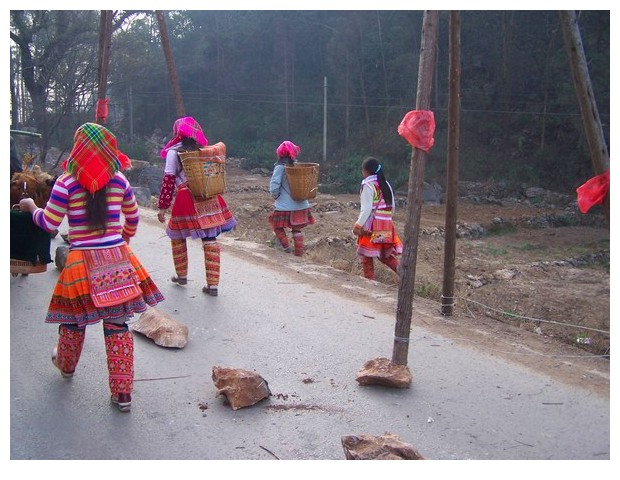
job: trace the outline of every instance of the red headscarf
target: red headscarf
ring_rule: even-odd
[[[279,147],[277,148],[276,153],[279,158],[288,157],[294,160],[301,150],[300,147],[287,140],[281,143]]]
[[[193,138],[200,146],[204,146],[208,145],[208,141],[199,123],[192,117],[181,117],[174,122],[173,127],[173,138],[168,142],[160,152],[160,156],[165,159],[168,151],[170,147],[180,142],[184,138]]]
[[[132,165],[129,158],[118,149],[116,138],[112,133],[103,126],[95,123],[85,123],[76,130],[74,137],[74,145],[69,156],[62,164],[63,169],[74,176],[80,185],[92,194],[106,186],[117,171],[122,170]]]

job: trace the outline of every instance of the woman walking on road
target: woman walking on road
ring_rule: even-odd
[[[68,239],[70,250],[53,292],[45,322],[59,324],[59,336],[57,346],[53,349],[52,361],[64,378],[72,378],[80,358],[85,337],[86,326],[102,322],[112,403],[125,413],[130,410],[134,376],[134,341],[126,322],[135,313],[140,313],[162,301],[164,297],[128,245],[129,239],[135,235],[139,220],[138,208],[131,186],[121,171],[129,166],[129,158],[118,149],[115,136],[103,126],[93,123],[85,123],[76,130],[73,149],[63,165],[64,173],[58,177],[52,189],[50,200],[45,208],[38,208],[30,198],[20,200],[20,210],[32,213],[33,223],[50,233],[58,228],[66,215],[69,223]],[[124,223],[120,222],[123,213]]]
[[[292,252],[285,228],[292,229],[293,251],[296,256],[304,256],[304,238],[302,229],[308,225],[314,224],[314,220],[308,200],[295,200],[291,197],[290,188],[286,175],[285,166],[295,164],[297,156],[300,152],[300,147],[287,140],[281,143],[276,152],[278,160],[275,164],[269,187],[270,194],[275,199],[274,208],[268,219],[281,246],[287,252]]]
[[[357,252],[361,260],[364,278],[374,280],[374,258],[377,258],[395,272],[398,273],[399,261],[396,255],[402,254],[402,243],[398,236],[392,220],[395,205],[393,192],[391,186],[386,179],[381,164],[374,157],[367,157],[362,164],[362,174],[364,178],[361,183],[360,194],[360,214],[353,228],[353,232],[357,237]]]
[[[237,222],[220,194],[205,198],[194,197],[188,188],[188,180],[179,156],[179,152],[196,151],[207,145],[208,141],[199,123],[193,117],[183,117],[176,120],[173,125],[173,137],[162,149],[161,156],[166,161],[158,205],[159,209],[158,220],[164,224],[167,209],[172,205],[170,220],[167,225],[166,234],[170,237],[175,274],[170,280],[179,285],[187,285],[188,263],[187,238],[201,239],[203,248],[206,277],[206,284],[201,290],[206,294],[217,297],[220,277],[220,246],[216,238],[222,233],[236,228]]]

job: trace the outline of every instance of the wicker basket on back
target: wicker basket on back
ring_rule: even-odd
[[[226,147],[223,142],[219,142],[213,145],[202,147],[197,151],[183,152],[179,152],[179,156],[188,180],[188,186],[192,194],[196,197],[208,198],[215,195],[224,193],[226,186],[225,161],[226,155]]]
[[[318,189],[318,185],[319,163],[304,163],[300,162],[289,165],[285,165],[285,170],[291,191],[291,197],[295,200],[299,201],[312,199],[316,197]]]

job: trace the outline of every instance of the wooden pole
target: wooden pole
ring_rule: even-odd
[[[106,96],[108,69],[110,54],[112,27],[113,11],[102,10],[100,14],[99,50],[99,61],[98,68],[99,72],[98,81],[98,95],[97,93],[98,104],[105,101]],[[95,118],[96,123],[103,124],[107,121],[107,115],[102,115],[102,110],[97,107]]]
[[[325,75],[324,80],[324,94],[323,117],[323,162],[326,163],[327,151],[327,78]]]
[[[398,296],[395,332],[392,362],[401,365],[407,365],[407,361],[413,303],[418,239],[423,191],[424,167],[427,154],[422,150],[414,148],[412,152],[408,185],[407,216],[404,234],[404,243],[403,254],[400,265],[400,280]],[[438,11],[424,11],[420,53],[416,106],[416,110],[428,110],[430,106],[430,99],[433,75],[436,58],[437,23]]]
[[[447,192],[445,226],[444,257],[444,270],[441,314],[448,316],[452,315],[454,304],[454,286],[456,247],[456,234],[458,191],[458,170],[460,123],[460,13],[452,11],[450,15],[449,54],[450,60],[449,85],[448,124],[448,155],[447,178]]]
[[[156,15],[158,22],[161,40],[167,65],[167,67],[175,101],[176,113],[178,117],[182,117],[186,115],[186,113],[182,97],[177,74],[176,67],[169,40],[168,32],[163,11],[156,11]]]
[[[605,172],[609,167],[609,155],[598,112],[590,79],[584,48],[582,43],[576,15],[574,11],[559,11],[565,46],[567,51],[578,102],[591,155],[594,171],[597,175]],[[609,195],[607,195],[604,204],[604,208],[608,226],[610,221],[610,212]]]

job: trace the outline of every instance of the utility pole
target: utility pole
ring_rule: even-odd
[[[324,104],[323,127],[323,162],[325,163],[327,159],[327,101],[327,78],[325,75],[324,80]]]
[[[445,227],[443,288],[441,314],[448,316],[452,315],[454,303],[454,285],[456,250],[456,234],[458,191],[458,172],[459,150],[460,122],[460,19],[459,12],[450,12],[449,56],[450,68],[449,77],[448,132],[447,191]]]
[[[104,125],[107,121],[108,111],[106,95],[107,85],[108,68],[110,55],[112,29],[113,11],[109,10],[102,10],[100,14],[100,28],[99,37],[98,90],[96,111],[95,118],[96,123]]]
[[[564,41],[568,56],[577,97],[587,140],[590,150],[594,171],[598,175],[604,173],[609,167],[609,156],[591,83],[584,49],[577,21],[575,11],[560,11],[559,14],[563,32]],[[610,208],[609,195],[607,195],[604,202],[604,208],[608,227],[610,224]]]
[[[399,365],[407,365],[407,361],[413,305],[418,239],[423,192],[424,169],[426,157],[426,152],[414,147],[412,152],[408,185],[407,212],[407,218],[405,226],[403,255],[400,263],[401,279],[399,285],[395,331],[392,362]],[[420,53],[416,102],[416,110],[429,110],[433,75],[436,58],[438,11],[424,11]]]
[[[156,15],[159,26],[160,36],[165,57],[173,94],[175,99],[176,113],[178,117],[182,117],[186,115],[183,100],[181,94],[176,68],[176,67],[169,40],[168,32],[163,11],[156,11]]]

